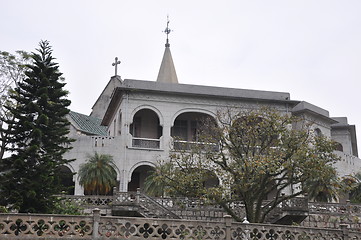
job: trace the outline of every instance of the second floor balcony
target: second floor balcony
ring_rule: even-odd
[[[172,124],[171,131],[171,136],[167,136],[173,138],[173,144],[174,150],[189,150],[198,147],[204,148],[209,147],[217,151],[219,146],[215,143],[202,142],[199,137],[199,131],[202,124],[205,119],[214,119],[209,115],[204,113],[194,112],[186,112],[177,116]],[[160,123],[160,118],[157,113],[150,109],[140,109],[134,116],[131,124],[130,125],[129,131],[132,137],[131,142],[131,147],[135,148],[152,149],[162,149],[163,127]]]
[[[161,137],[163,133],[162,125],[160,126],[159,118],[157,114],[153,111],[149,109],[142,109],[134,115],[132,124],[130,126],[130,133],[132,136],[132,142],[131,146],[135,148],[156,149],[160,149],[161,144],[160,143]]]

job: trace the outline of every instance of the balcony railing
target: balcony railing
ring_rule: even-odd
[[[196,142],[192,141],[174,140],[174,150],[190,150],[195,149],[206,150],[219,151],[219,145],[215,143]]]
[[[156,139],[144,138],[133,137],[132,140],[132,147],[140,148],[153,149],[160,149],[160,139]]]

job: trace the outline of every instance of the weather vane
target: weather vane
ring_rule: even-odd
[[[169,35],[172,30],[169,28],[169,24],[170,20],[169,22],[169,16],[167,16],[167,26],[165,30],[163,32],[167,34],[167,37],[165,46],[168,47],[170,46],[169,41],[168,35]]]
[[[117,65],[121,63],[121,61],[118,61],[118,57],[115,57],[115,62],[111,64],[113,65],[111,66],[115,66],[115,76],[117,76]]]

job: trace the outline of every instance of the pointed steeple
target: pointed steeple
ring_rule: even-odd
[[[157,80],[157,82],[172,83],[178,83],[178,81],[173,61],[172,56],[170,51],[170,47],[169,40],[168,36],[171,31],[169,28],[169,20],[167,20],[167,26],[164,32],[167,34],[166,44],[165,45],[165,49],[162,61],[158,75]]]

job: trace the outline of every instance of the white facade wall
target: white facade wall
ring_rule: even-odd
[[[186,112],[195,112],[207,114],[211,116],[215,116],[217,112],[228,108],[244,110],[258,109],[262,107],[269,107],[274,108],[281,112],[286,114],[292,112],[292,104],[289,104],[284,101],[267,101],[260,99],[248,99],[202,96],[198,96],[194,94],[186,95],[180,93],[154,92],[148,92],[143,90],[135,91],[124,91],[120,100],[109,123],[108,130],[109,136],[87,136],[79,134],[75,129],[71,130],[71,137],[77,139],[73,144],[73,148],[65,157],[71,159],[77,159],[69,166],[73,172],[77,172],[81,163],[84,163],[89,155],[93,155],[95,151],[101,154],[108,154],[112,155],[118,168],[119,191],[127,191],[132,174],[135,169],[140,166],[154,166],[160,160],[166,160],[172,147],[171,129],[177,116]],[[323,135],[334,138],[344,146],[344,153],[337,152],[343,159],[335,165],[339,170],[341,176],[359,171],[361,166],[361,160],[356,157],[351,156],[351,139],[347,136],[347,132],[338,131],[340,132],[331,133],[331,120],[324,116],[306,112],[300,114],[307,122],[311,122],[314,129],[319,128]],[[147,148],[133,147],[132,143],[133,137],[130,133],[130,127],[133,122],[134,115],[143,109],[148,109],[154,112],[159,118],[159,124],[162,128],[162,135],[159,139],[159,149],[153,148]],[[104,114],[107,110],[102,108],[108,106],[110,101],[109,95],[112,91],[109,83],[105,92],[107,96],[98,98],[95,109]],[[77,174],[74,178],[75,184],[75,195],[83,195],[83,189],[78,185]],[[147,132],[146,138],[155,138],[157,129]],[[143,116],[144,126],[148,125],[154,125],[154,118],[149,121]],[[100,114],[93,109],[93,115]]]
[[[85,162],[86,158],[96,152],[100,154],[108,154],[112,155],[119,170],[118,179],[120,183],[119,191],[127,191],[128,184],[131,179],[132,172],[138,167],[143,165],[154,166],[160,160],[166,160],[172,145],[171,129],[177,116],[186,112],[195,112],[207,114],[214,117],[219,110],[228,108],[255,109],[267,106],[275,108],[285,113],[289,111],[286,104],[272,104],[264,102],[246,101],[224,100],[200,97],[190,97],[186,98],[182,96],[169,95],[149,93],[132,93],[128,94],[124,94],[108,129],[110,136],[106,137],[99,136],[99,137],[71,134],[77,141],[73,144],[73,148],[65,157],[77,159],[71,165],[72,171],[77,172],[81,163]],[[142,149],[138,147],[132,147],[132,136],[128,130],[133,121],[134,115],[142,109],[149,109],[155,112],[159,119],[159,123],[162,128],[162,135],[160,138],[160,145],[159,149]],[[78,185],[77,175],[75,175],[75,195],[83,195],[83,189]]]
[[[352,152],[351,135],[348,129],[337,129],[332,131],[332,139],[341,144],[343,148],[343,152],[347,154],[352,155]]]

